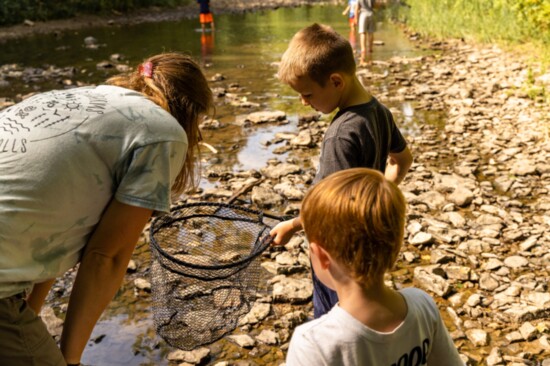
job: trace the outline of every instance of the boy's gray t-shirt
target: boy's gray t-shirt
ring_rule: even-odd
[[[315,177],[314,183],[335,172],[346,169],[357,167],[364,167],[376,169],[384,173],[389,153],[397,153],[403,151],[407,145],[406,141],[397,127],[390,111],[375,98],[373,97],[369,102],[340,110],[335,116],[325,133],[322,144],[319,168]]]
[[[172,115],[139,93],[119,87],[102,85],[102,86],[53,91],[36,95],[0,112],[0,261],[0,299],[18,293],[38,282],[58,276],[77,263],[81,251],[112,198],[126,204],[165,212],[169,212],[171,187],[184,162],[188,144],[186,133]]]

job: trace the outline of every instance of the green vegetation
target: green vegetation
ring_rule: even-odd
[[[518,46],[527,44],[540,61],[550,65],[550,1],[546,0],[406,0],[400,2],[406,6],[400,6],[394,10],[394,15],[413,29],[421,34],[443,38],[448,37],[461,38],[489,43],[495,42],[501,44]]]
[[[65,18],[68,18],[80,13],[105,14],[113,11],[124,12],[131,10],[152,6],[159,6],[166,7],[190,4],[192,0],[71,0],[60,2],[33,0],[0,0],[0,26],[12,25],[21,23],[25,20],[40,21]]]

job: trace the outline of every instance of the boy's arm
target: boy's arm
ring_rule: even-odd
[[[274,245],[284,245],[289,242],[293,235],[302,229],[302,225],[300,217],[296,217],[296,218],[289,220],[281,222],[274,227],[270,232],[270,235],[274,237],[273,242]]]
[[[399,184],[404,178],[411,166],[413,161],[412,155],[408,147],[405,147],[405,149],[398,153],[390,153],[385,171],[385,178],[397,184]]]
[[[348,5],[343,12],[342,15],[346,15],[350,9],[350,6]]]

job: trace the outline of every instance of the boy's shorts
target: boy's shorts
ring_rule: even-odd
[[[358,33],[374,33],[376,30],[376,25],[375,20],[373,15],[369,15],[364,12],[360,12],[358,26]]]
[[[213,18],[212,13],[201,13],[200,16],[200,23],[202,24],[211,23],[213,22]]]
[[[42,365],[57,366],[66,366],[63,356],[55,341],[48,331],[44,323],[27,304],[25,299],[25,295],[23,293],[6,298],[0,299],[0,364],[12,366]]]
[[[329,288],[320,281],[316,275],[312,266],[311,270],[313,285],[313,298],[314,318],[316,319],[324,315],[330,311],[338,302],[338,297],[337,293]]]

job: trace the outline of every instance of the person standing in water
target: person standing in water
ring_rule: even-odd
[[[213,16],[210,10],[210,1],[208,0],[197,0],[197,2],[200,6],[200,14],[199,18],[201,26],[203,33],[206,29],[206,25],[209,24],[212,31],[214,30],[214,21]]]
[[[372,56],[374,41],[374,33],[376,30],[376,25],[374,17],[374,11],[376,0],[357,0],[355,14],[358,24],[358,32],[360,36],[360,58],[359,67],[367,67],[372,61]]]

